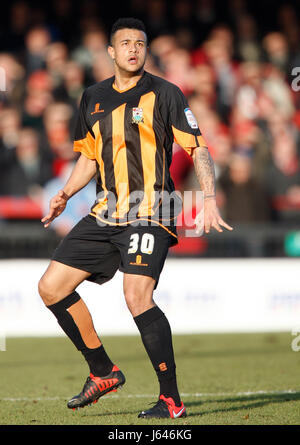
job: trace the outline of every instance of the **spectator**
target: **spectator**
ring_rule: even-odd
[[[0,194],[4,194],[7,190],[6,177],[8,168],[9,169],[14,158],[14,150],[18,140],[18,136],[21,126],[21,121],[20,114],[17,109],[11,108],[5,108],[0,113]]]
[[[214,72],[211,66],[203,63],[196,66],[194,70],[194,79],[193,92],[197,97],[205,102],[209,108],[216,110],[217,95],[216,94],[216,77]]]
[[[216,78],[216,82],[217,98],[218,102],[217,107],[218,112],[224,122],[228,122],[231,107],[233,104],[234,96],[237,86],[237,75],[238,77],[237,64],[232,60],[233,52],[232,41],[230,33],[219,30],[217,31],[212,36],[204,45],[205,52],[208,59],[208,63],[213,67]]]
[[[30,128],[22,128],[18,135],[18,141],[12,156],[4,174],[4,180],[2,183],[1,195],[23,196],[36,195],[41,192],[41,188],[52,176],[52,170],[51,166],[43,157],[39,148],[39,144],[38,135],[34,129]]]
[[[25,126],[30,126],[40,132],[43,130],[43,115],[48,105],[53,101],[52,92],[52,81],[50,76],[46,70],[39,71],[36,71],[29,76],[26,85],[26,93],[23,107],[22,124]]]
[[[101,81],[113,76],[114,74],[113,67],[113,63],[106,50],[102,50],[99,54],[95,55],[90,75],[91,75],[95,83],[96,82],[101,82]]]
[[[104,31],[98,27],[86,30],[83,35],[81,44],[73,51],[71,55],[71,59],[77,62],[81,66],[82,66],[86,74],[88,82],[92,83],[94,80],[92,72],[95,62],[99,56],[103,56],[106,52],[106,48],[108,41],[107,37]]]
[[[19,109],[10,107],[12,108],[4,108],[0,113],[0,158],[1,160],[1,155],[5,150],[9,150],[15,147],[17,143],[18,138],[18,134],[20,130],[21,126],[21,117]]]
[[[25,71],[23,66],[19,63],[15,57],[10,54],[6,53],[0,53],[0,58],[1,76],[3,72],[5,76],[5,92],[0,92],[0,108],[4,105],[8,105],[21,106],[22,100],[24,93],[24,81]]]
[[[252,159],[252,174],[253,178],[261,183],[263,182],[267,166],[270,161],[270,153],[268,141],[266,135],[255,120],[237,119],[231,127],[231,132],[234,152],[246,155]]]
[[[262,54],[261,47],[260,43],[258,39],[258,31],[256,23],[254,17],[249,14],[242,14],[237,22],[237,26],[236,43],[235,48],[238,59],[244,62],[260,62],[262,58]]]
[[[223,215],[232,223],[250,223],[261,222],[270,220],[270,207],[266,191],[252,176],[252,170],[251,158],[243,154],[234,153],[230,160],[228,168],[219,179],[218,184],[220,188],[221,198],[223,202]]]
[[[26,74],[26,76],[30,76],[34,71],[41,70],[45,68],[45,61],[47,48],[51,41],[51,36],[47,28],[43,26],[36,26],[28,31],[25,37],[25,46],[24,63]]]
[[[278,11],[278,21],[281,32],[284,34],[287,40],[290,51],[294,57],[300,50],[300,43],[299,17],[296,12],[294,5],[286,3],[281,5]]]
[[[77,157],[73,149],[70,131],[70,121],[72,118],[73,109],[65,103],[61,102],[54,102],[48,106],[44,113],[43,117],[44,127],[45,129],[43,142],[45,147],[44,150],[48,153],[49,159],[52,159],[53,165],[53,175],[57,176],[63,167],[71,161]]]
[[[290,88],[285,79],[285,77],[281,71],[276,67],[271,65],[266,68],[267,72],[267,76],[263,83],[263,88],[264,92],[270,99],[273,102],[276,112],[281,114],[284,119],[291,120],[295,112],[292,93]]]
[[[300,161],[295,138],[289,129],[280,124],[273,129],[272,156],[271,162],[267,169],[266,176],[266,185],[272,204],[275,220],[283,222],[291,222],[298,223],[300,215]]]
[[[52,82],[53,88],[57,88],[61,86],[63,82],[64,75],[68,58],[68,50],[66,45],[62,42],[54,42],[49,45],[46,51],[45,58],[45,63],[46,69],[50,77]]]
[[[189,95],[193,91],[193,87],[195,82],[194,75],[194,70],[191,64],[191,58],[189,53],[186,49],[177,48],[172,51],[168,56],[165,61],[164,70],[165,78],[179,87],[185,95]],[[180,64],[178,64],[178,60],[180,60]]]
[[[218,143],[222,143],[220,139],[224,134],[225,138],[229,133],[229,128],[222,122],[219,116],[215,110],[209,107],[207,103],[203,99],[197,95],[190,97],[189,103],[192,110],[199,124],[202,133],[210,151],[213,158],[216,163],[216,167],[218,171],[218,161],[219,157],[218,150],[222,150],[228,147],[228,143],[223,139],[225,143],[221,148]]]
[[[282,33],[278,32],[269,32],[264,38],[262,43],[265,54],[265,58],[267,62],[281,70],[284,74],[288,74],[290,70],[291,62],[291,55],[289,50],[288,43],[286,37]]]
[[[152,55],[156,60],[159,68],[163,73],[166,71],[166,67],[168,63],[168,59],[178,48],[177,42],[175,37],[171,34],[164,34],[157,37],[151,41],[150,46],[150,50]]]
[[[262,67],[260,63],[254,62],[244,62],[240,65],[239,72],[239,81],[235,96],[231,118],[232,122],[238,119],[254,120],[259,118],[259,112],[258,103],[263,93],[263,88]]]
[[[68,59],[64,67],[64,71],[62,74],[62,82],[59,86],[54,89],[53,94],[56,101],[61,102],[65,102],[71,105],[75,111],[78,107],[84,88],[84,77],[85,77],[83,68],[76,62]]]

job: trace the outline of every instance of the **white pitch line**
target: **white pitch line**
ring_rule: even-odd
[[[287,389],[289,390],[273,391],[266,391],[262,390],[256,391],[234,392],[207,393],[181,393],[181,397],[194,397],[198,398],[205,397],[223,397],[234,396],[238,397],[242,396],[265,395],[274,395],[295,394],[300,393],[300,390],[295,390]],[[26,397],[14,398],[4,397],[0,398],[0,401],[19,402],[26,401],[24,402],[47,401],[64,400],[68,400],[69,397],[60,397]],[[126,395],[108,395],[107,398],[153,398],[157,397],[157,394],[130,394]]]

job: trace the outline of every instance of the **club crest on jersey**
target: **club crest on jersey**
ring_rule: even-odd
[[[132,123],[139,124],[139,123],[143,123],[144,121],[143,113],[143,109],[142,108],[134,107],[136,108],[132,108]]]

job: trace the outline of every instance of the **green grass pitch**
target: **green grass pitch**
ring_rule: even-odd
[[[262,334],[220,334],[174,335],[174,347],[176,356],[178,384],[189,416],[184,419],[148,420],[136,418],[139,412],[150,407],[150,403],[156,401],[158,396],[158,386],[154,372],[138,336],[101,337],[107,351],[126,376],[127,382],[119,392],[102,397],[96,404],[77,411],[67,410],[66,401],[81,390],[89,371],[82,357],[67,338],[9,338],[6,342],[6,351],[0,351],[0,425],[192,425],[300,425],[300,353],[291,349],[292,333],[266,333]]]

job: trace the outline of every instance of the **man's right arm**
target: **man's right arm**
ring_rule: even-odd
[[[90,181],[96,174],[96,160],[92,160],[81,154],[75,165],[70,177],[64,187],[51,199],[49,207],[49,211],[47,215],[41,219],[41,222],[44,223],[44,227],[47,228],[55,218],[59,216],[64,210],[66,206],[68,200],[75,194],[87,185]]]

